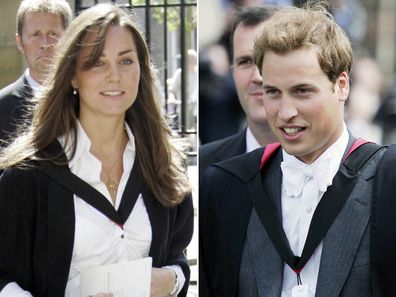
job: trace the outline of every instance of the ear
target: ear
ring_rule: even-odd
[[[15,36],[16,40],[16,44],[21,53],[24,53],[24,50],[21,36],[20,36],[17,32]]]
[[[350,88],[349,83],[349,76],[346,71],[343,71],[339,76],[336,81],[335,85],[336,89],[337,92],[338,90],[339,100],[342,101],[346,101],[349,95]]]
[[[71,84],[74,89],[78,89],[77,81],[75,77],[74,75],[71,81]]]

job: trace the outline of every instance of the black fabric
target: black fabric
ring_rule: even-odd
[[[252,206],[247,196],[248,194],[244,188],[240,180],[228,177],[220,168],[210,166],[204,176],[201,184],[205,184],[205,188],[200,187],[199,214],[199,243],[200,247],[199,270],[199,288],[200,296],[207,297],[237,296],[240,259],[243,248],[243,243],[245,239],[247,226]],[[212,187],[211,182],[214,175],[218,181],[223,181],[224,187]],[[213,190],[209,195],[208,190]],[[222,232],[225,228],[228,232]],[[234,194],[229,196],[230,191]]]
[[[129,178],[126,185],[124,193],[123,193],[121,202],[119,207],[117,211],[118,214],[121,219],[122,225],[126,222],[132,211],[135,205],[139,195],[143,190],[143,184],[141,178],[141,173],[139,167],[139,163],[135,157],[135,161]]]
[[[8,282],[15,281],[24,289],[32,293],[34,297],[47,296],[56,297],[64,296],[71,260],[74,242],[74,228],[75,220],[73,194],[64,183],[33,164],[31,167],[22,169],[14,168],[5,170],[0,179],[0,291]],[[179,296],[186,296],[188,287],[190,271],[183,252],[191,239],[193,231],[193,210],[191,196],[187,197],[179,206],[170,208],[162,206],[154,196],[143,186],[142,195],[149,217],[152,229],[152,242],[149,253],[153,260],[153,267],[159,267],[170,265],[180,265],[186,277],[186,282]]]
[[[374,297],[391,297],[396,296],[396,286],[395,282],[396,276],[396,182],[396,145],[390,145],[379,164],[377,172],[375,177],[373,190],[372,219],[370,254],[372,270],[372,285]]]
[[[348,158],[344,163],[344,167],[345,166],[347,170],[351,171],[355,174],[360,176],[368,163],[380,150],[384,150],[387,149],[387,146],[375,144],[377,143],[368,142],[358,148],[358,153],[359,155],[354,154],[356,155],[352,158]]]
[[[208,167],[213,164],[230,158],[244,153],[246,152],[246,128],[244,130],[236,134],[226,138],[205,144],[199,147],[199,177],[202,178],[203,174]]]
[[[35,270],[43,270],[49,273],[39,280],[33,279],[34,283],[45,282],[46,286],[42,286],[42,288],[38,294],[44,296],[65,296],[64,292],[66,287],[72,255],[74,243],[75,222],[73,193],[50,178],[45,174],[38,170],[37,175],[41,179],[31,185],[42,189],[43,196],[39,197],[35,195],[27,196],[23,195],[28,199],[34,200],[41,199],[41,207],[37,209],[33,217],[32,221],[40,221],[36,228],[32,237],[42,236],[43,247],[42,256],[39,258],[35,252],[30,256],[37,261],[33,268]],[[26,241],[22,247],[22,250],[29,248],[31,241]],[[39,262],[41,257],[47,259],[48,263]],[[44,233],[46,225],[48,229],[48,234]],[[30,176],[29,172],[25,172],[26,178]],[[0,179],[0,191],[3,184]],[[35,284],[34,292],[38,291]],[[45,221],[46,213],[48,219]],[[22,287],[29,290],[29,287]],[[32,186],[27,186],[28,190]],[[44,185],[41,180],[45,181]],[[17,283],[20,284],[18,279]]]
[[[258,172],[263,149],[262,147],[250,153],[241,155],[209,167],[201,180],[199,207],[199,243],[200,247],[199,274],[199,290],[200,296],[209,297],[237,297],[240,262],[248,224],[252,208],[252,205],[246,185]],[[273,161],[268,164],[268,170],[272,173],[267,181],[273,186],[282,179],[279,164],[283,155],[279,152],[273,157]]]
[[[52,178],[85,201],[108,217],[112,221],[121,226],[126,222],[136,202],[139,195],[142,191],[142,184],[140,176],[139,168],[137,159],[136,158],[124,192],[123,193],[121,202],[118,210],[116,210],[106,197],[105,197],[98,191],[81,179],[75,175],[65,166],[54,166],[51,164],[47,164],[41,168]]]
[[[23,75],[16,81],[10,85],[0,90],[0,140],[5,141],[11,140],[13,136],[20,124],[26,119],[30,122],[31,118],[27,113],[27,110],[30,103],[30,99],[33,95],[32,89],[27,82],[26,77]],[[2,144],[0,141],[0,147]]]

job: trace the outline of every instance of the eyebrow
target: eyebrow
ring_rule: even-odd
[[[289,90],[294,90],[300,88],[314,88],[316,87],[311,84],[307,83],[301,83],[303,84],[298,84],[290,87]],[[278,87],[270,85],[264,84],[263,85],[263,89],[279,89]]]
[[[301,83],[303,84],[298,84],[294,86],[291,87],[291,89],[305,88],[309,87],[307,88],[312,88],[316,87],[311,84],[307,83]]]
[[[128,49],[128,50],[123,51],[118,54],[119,56],[122,55],[132,52],[135,52],[136,54],[136,50],[132,49]]]
[[[246,54],[244,55],[242,55],[234,58],[234,59],[236,62],[247,59],[251,59],[253,58],[252,55]]]
[[[128,53],[132,52],[136,53],[136,50],[132,49],[127,49],[129,50],[125,50],[118,53],[118,56],[121,56]],[[102,53],[101,56],[102,57],[106,56]]]
[[[263,84],[263,89],[279,89],[275,86],[274,86]]]

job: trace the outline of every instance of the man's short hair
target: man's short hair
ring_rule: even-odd
[[[252,27],[256,26],[269,19],[274,13],[278,9],[274,6],[268,5],[264,5],[260,6],[248,6],[242,7],[237,10],[234,15],[234,20],[232,26],[231,36],[230,41],[230,47],[233,56],[233,44],[234,34],[237,28],[240,24],[244,26]]]
[[[72,19],[72,12],[71,8],[69,4],[66,0],[22,0],[17,12],[17,17],[16,26],[18,35],[22,36],[22,32],[24,23],[24,19],[27,13],[36,12],[42,12],[61,16],[63,26],[65,30],[71,21]]]
[[[318,60],[321,68],[328,77],[330,81],[334,83],[341,73],[345,70],[349,75],[353,61],[353,54],[350,42],[348,37],[344,30],[334,21],[333,17],[329,12],[324,2],[320,2],[315,4],[309,4],[302,8],[290,7],[283,8],[276,12],[264,29],[262,34],[255,43],[253,57],[255,63],[261,72],[264,56],[267,51],[271,51],[279,55],[287,54],[294,50],[305,48],[318,48]]]

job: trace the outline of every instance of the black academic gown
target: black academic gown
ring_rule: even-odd
[[[29,291],[36,297],[44,296],[59,297],[64,296],[71,262],[73,247],[75,218],[73,197],[75,193],[96,208],[117,220],[118,214],[107,200],[96,195],[87,198],[81,196],[81,186],[75,191],[71,189],[75,175],[71,174],[67,166],[50,165],[43,162],[24,169],[16,168],[6,169],[0,179],[0,291],[8,282],[15,282],[25,290]],[[179,206],[170,208],[162,206],[154,196],[143,186],[141,191],[148,213],[152,229],[152,241],[149,254],[153,259],[153,267],[160,267],[168,265],[180,265],[186,277],[185,285],[178,296],[186,296],[188,287],[190,271],[184,255],[184,251],[191,239],[193,231],[193,210],[191,196],[187,197]],[[128,181],[125,191],[129,191],[130,180]]]
[[[372,280],[374,297],[387,297],[396,296],[396,285],[395,281],[396,277],[396,199],[395,195],[396,191],[396,173],[395,169],[396,163],[396,145],[391,145],[380,162],[376,173],[373,194],[372,217],[372,225],[370,253],[373,275]]]

